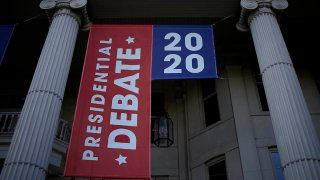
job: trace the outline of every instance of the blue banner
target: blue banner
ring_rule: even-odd
[[[164,79],[189,79],[212,78],[218,78],[216,66],[216,62],[212,26],[198,26],[160,25],[154,25],[153,43],[152,80]]]
[[[15,25],[0,25],[0,64],[1,64],[5,53],[11,37],[14,30]]]

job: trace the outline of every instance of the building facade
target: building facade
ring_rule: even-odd
[[[209,24],[213,26],[219,79],[152,81],[152,116],[158,116],[159,110],[166,109],[173,122],[174,142],[172,146],[165,148],[160,148],[152,144],[151,151],[151,169],[153,179],[168,180],[212,180],[217,179],[242,180],[320,179],[320,88],[319,84],[320,74],[317,67],[319,28],[315,26],[319,16],[316,9],[320,2],[314,1],[308,3],[282,0],[240,0],[224,1],[220,0],[182,1],[160,1],[146,2],[121,0],[114,2],[99,0],[94,1],[76,0],[32,1],[30,2],[6,1],[0,10],[1,24],[15,24],[14,33],[0,68],[0,155],[2,167],[0,179],[86,179],[79,177],[63,177],[63,172],[78,91],[90,24],[187,24],[198,25]]]

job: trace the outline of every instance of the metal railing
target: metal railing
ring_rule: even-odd
[[[18,120],[20,115],[20,112],[0,112],[0,135],[13,134],[14,131]],[[56,138],[60,140],[65,142],[69,142],[70,135],[71,131],[71,128],[70,123],[62,119],[60,119],[56,135]]]
[[[58,130],[57,128],[56,138],[63,141],[68,142],[69,142],[70,137],[71,133],[71,127],[69,122],[62,119],[59,120]]]

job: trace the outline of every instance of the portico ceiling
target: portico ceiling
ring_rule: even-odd
[[[238,15],[240,11],[240,0],[112,0],[88,0],[88,4],[87,7],[90,19],[99,21],[110,18],[147,18],[186,18],[190,17],[199,18],[215,18],[224,17],[232,15]],[[40,0],[31,0],[27,1],[23,0],[2,1],[0,7],[0,23],[6,22],[9,23],[19,22],[28,18],[44,13],[39,9]],[[288,0],[289,7],[282,16],[287,17],[306,17],[319,16],[317,9],[319,8],[320,1],[316,0],[303,1],[295,0]]]
[[[94,23],[100,23],[161,24],[211,24],[220,22],[214,26],[215,44],[218,66],[220,67],[219,63],[228,61],[238,63],[240,54],[247,59],[249,55],[255,57],[251,34],[237,31],[235,25],[239,17],[240,11],[240,0],[112,0],[88,0],[87,10],[90,20]],[[24,96],[27,91],[47,33],[49,25],[46,15],[39,7],[41,0],[6,0],[0,3],[0,24],[17,24],[14,34],[6,55],[6,58],[0,66],[0,80],[1,84],[0,93],[5,97],[9,97],[9,93],[13,94],[13,98],[17,93]],[[320,15],[318,11],[320,4],[319,0],[300,1],[298,0],[288,0],[290,6],[283,12],[280,24],[281,28],[293,61],[310,62],[308,63],[316,62],[314,57],[318,57],[318,47],[311,44],[318,44],[320,28],[316,27]],[[78,41],[73,58],[74,58],[69,77],[68,84],[72,90],[66,92],[66,94],[77,94],[77,89],[80,79],[82,67],[88,35],[88,32],[80,31],[78,35]],[[0,97],[0,101],[7,106],[7,102]],[[19,92],[15,92],[18,88]]]

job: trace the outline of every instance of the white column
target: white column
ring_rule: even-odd
[[[185,108],[184,110],[185,105],[183,99],[184,98],[178,98],[177,97],[175,106],[176,110],[177,128],[176,126],[178,136],[177,139],[178,146],[179,174],[179,180],[184,180],[189,179],[188,174],[189,176],[189,162],[187,158],[188,156],[188,147],[189,149],[188,142],[188,138],[186,131],[187,127],[185,123],[186,123],[186,119],[184,116]]]
[[[289,180],[314,179],[320,179],[320,146],[318,137],[307,106],[295,71],[277,21],[275,14],[272,9],[280,10],[285,9],[288,5],[286,0],[275,0],[268,3],[259,3],[257,8],[248,18],[248,22],[253,39],[265,89],[278,148],[284,170],[285,178]]]
[[[45,179],[50,155],[52,148],[57,126],[59,121],[59,116],[63,97],[70,66],[80,23],[80,19],[78,15],[74,13],[66,3],[61,4],[49,2],[49,7],[57,8],[53,16],[51,25],[35,71],[21,115],[16,128],[0,178],[2,180],[13,180],[17,179],[32,180]],[[48,2],[46,1],[41,3],[41,8],[48,8]]]
[[[226,69],[228,74],[229,82],[229,86],[232,104],[232,109],[233,111],[236,130],[239,148],[241,163],[243,174],[244,180],[262,180],[262,171],[260,166],[258,153],[255,141],[254,130],[252,126],[251,121],[249,106],[247,100],[245,86],[242,73],[242,70],[240,66],[227,66]]]

